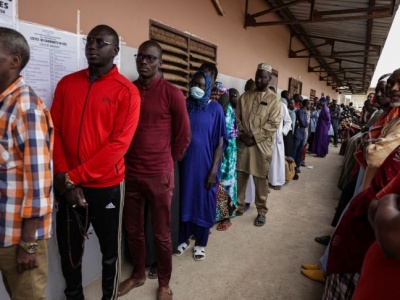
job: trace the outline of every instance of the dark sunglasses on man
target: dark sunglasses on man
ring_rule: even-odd
[[[140,53],[139,53],[135,55],[136,61],[139,62],[144,60],[144,59],[149,63],[154,63],[157,59],[161,62],[162,62],[160,58],[157,57],[152,55],[148,55]]]
[[[111,45],[118,49],[120,48],[116,45],[105,40],[100,38],[87,37],[85,38],[84,36],[83,40],[85,44],[85,45],[89,45],[94,42],[97,48],[100,49],[106,46]]]

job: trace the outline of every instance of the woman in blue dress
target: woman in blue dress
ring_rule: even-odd
[[[203,260],[205,257],[205,250],[208,240],[210,229],[215,224],[216,212],[216,195],[218,183],[220,179],[220,171],[221,159],[224,146],[227,142],[226,133],[224,112],[220,104],[209,99],[211,91],[211,78],[204,72],[198,71],[194,75],[190,83],[190,95],[187,99],[187,107],[190,119],[191,127],[191,142],[182,161],[179,163],[180,185],[180,215],[179,238],[179,245],[174,254],[178,256],[182,255],[186,249],[190,247],[190,243],[189,238],[193,235],[196,240],[193,255],[194,260]]]

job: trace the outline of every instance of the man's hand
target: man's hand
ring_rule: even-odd
[[[251,137],[245,142],[246,146],[251,147],[257,144],[256,140],[255,139],[253,135],[252,137]]]
[[[67,188],[65,185],[65,172],[60,172],[62,173],[56,173],[58,174],[54,175],[54,188],[62,195],[69,190]]]
[[[40,248],[36,253],[30,254],[28,253],[23,249],[19,246],[17,246],[17,271],[20,273],[24,271],[33,269],[39,267],[39,258],[38,251],[40,251]]]
[[[238,138],[246,144],[248,140],[254,136],[252,132],[248,131],[243,131],[239,134]]]
[[[210,171],[207,177],[206,188],[209,189],[213,187],[214,185],[215,187],[216,181],[216,172],[214,172]]]
[[[82,188],[81,187],[77,187],[65,194],[65,198],[68,204],[72,207],[78,206],[79,207],[86,207],[88,204],[85,199]]]
[[[293,163],[294,161],[292,157],[290,157],[286,156],[285,159],[288,163]]]

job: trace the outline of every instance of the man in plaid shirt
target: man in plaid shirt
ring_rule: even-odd
[[[19,73],[29,61],[30,51],[26,40],[21,34],[12,29],[0,27],[0,269],[6,288],[12,299],[47,299],[45,295],[48,265],[46,240],[51,237],[51,215],[53,203],[52,188],[51,160],[53,143],[53,127],[50,113],[41,100],[30,87],[26,85]]]

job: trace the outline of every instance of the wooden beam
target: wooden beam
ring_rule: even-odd
[[[220,16],[224,16],[225,14],[218,0],[212,0],[212,2],[215,8]]]
[[[249,17],[251,18],[255,18],[278,11],[303,2],[309,2],[309,0],[294,0],[296,1],[289,2],[276,7],[265,10],[262,11],[254,14],[250,14]]]
[[[389,13],[381,13],[383,14],[371,15],[354,16],[342,17],[336,17],[317,19],[313,19],[311,22],[310,19],[293,20],[287,21],[279,21],[257,22],[253,22],[250,24],[245,24],[248,26],[256,27],[267,26],[288,25],[305,24],[314,23],[337,22],[342,22],[358,20],[365,20],[381,18],[386,18],[391,17],[393,16]]]
[[[309,35],[305,33],[303,34],[295,33],[294,31],[293,35],[296,36],[307,36],[311,38],[322,39],[326,40],[327,39],[333,40],[334,42],[347,43],[357,45],[364,46],[367,44],[364,42],[359,42],[342,39],[333,38],[324,36],[314,35]],[[370,47],[378,47],[380,50],[381,46],[380,45],[374,44],[370,44]]]

